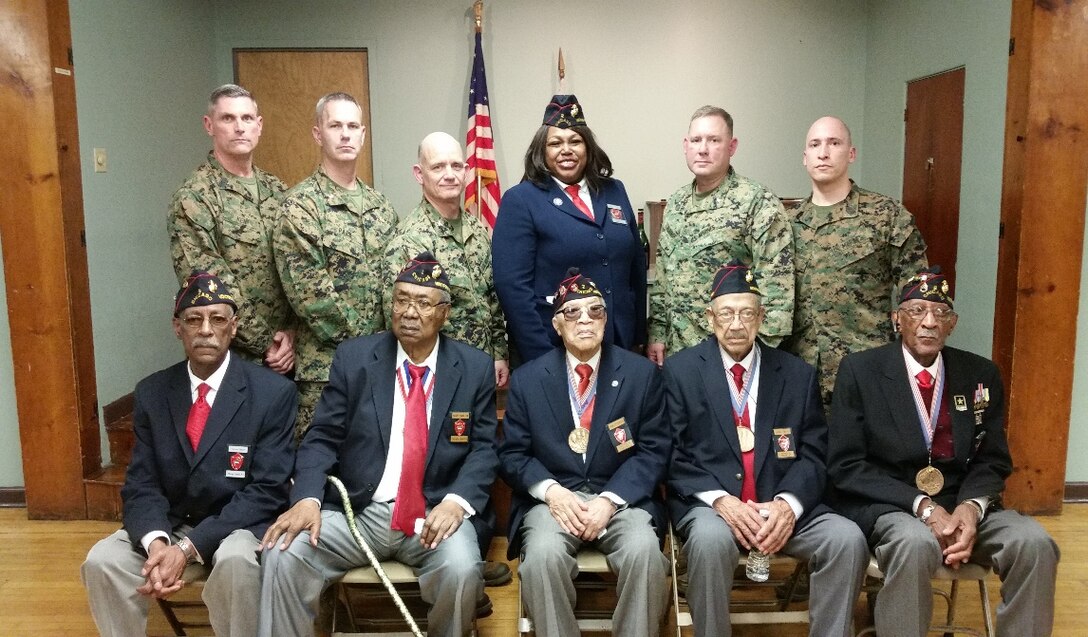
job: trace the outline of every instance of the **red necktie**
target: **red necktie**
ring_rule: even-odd
[[[589,218],[590,220],[595,221],[595,217],[590,209],[586,205],[579,195],[580,187],[578,184],[572,184],[565,187],[564,189],[570,196],[576,208]]]
[[[937,459],[951,458],[954,454],[951,430],[951,416],[943,403],[938,408],[938,417],[934,429],[931,442],[931,457]],[[934,380],[932,375],[925,368],[916,375],[919,391],[927,409],[932,409],[932,405],[934,390]]]
[[[927,370],[923,369],[916,376],[920,393],[926,408],[931,410],[934,388],[934,380],[932,376]]]
[[[404,439],[401,472],[392,518],[391,529],[401,531],[407,536],[413,536],[415,532],[415,520],[425,516],[425,501],[423,495],[424,466],[427,449],[427,431],[426,398],[422,380],[427,368],[408,364],[411,384],[405,404]]]
[[[211,388],[207,383],[201,383],[198,387],[198,396],[192,405],[187,419],[186,428],[186,433],[191,445],[193,452],[197,450],[204,429],[210,412],[211,408],[206,399],[207,395]]]
[[[588,390],[592,373],[592,368],[587,364],[581,363],[576,366],[575,370],[579,378],[578,393],[578,399],[580,400]],[[595,396],[580,417],[579,427],[589,430],[591,424],[595,400]]]
[[[756,492],[754,482],[754,446],[753,449],[742,453],[743,474],[741,496],[741,502],[756,501]],[[745,370],[743,366],[738,363],[731,368],[734,383],[739,393],[743,396],[744,381],[743,377]],[[736,423],[738,427],[751,428],[748,405],[746,401],[740,422]]]

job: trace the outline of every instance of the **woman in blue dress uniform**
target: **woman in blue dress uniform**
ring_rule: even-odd
[[[504,193],[494,229],[492,252],[495,287],[506,318],[510,339],[522,362],[535,358],[561,344],[551,325],[554,282],[562,279],[568,268],[575,267],[598,283],[609,311],[604,342],[639,351],[645,344],[646,320],[646,263],[633,210],[622,182],[612,178],[612,165],[606,153],[598,146],[575,95],[555,95],[546,108],[543,123],[534,136],[525,157],[525,172],[522,182]]]

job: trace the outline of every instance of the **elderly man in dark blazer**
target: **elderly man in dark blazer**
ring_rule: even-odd
[[[606,554],[610,566],[618,577],[618,603],[614,613],[614,634],[630,637],[658,635],[665,606],[666,560],[660,550],[659,539],[666,525],[657,487],[664,475],[671,444],[659,371],[648,360],[613,345],[602,345],[607,312],[601,291],[590,278],[571,268],[555,295],[553,325],[565,344],[514,371],[504,422],[504,439],[499,449],[502,475],[514,492],[509,529],[509,557],[521,557],[522,596],[539,637],[566,637],[579,634],[574,614],[575,592],[572,580],[579,548],[588,544]]]
[[[1051,634],[1058,547],[1036,521],[1001,507],[1001,495],[1012,466],[1004,429],[1003,388],[997,367],[988,359],[944,345],[957,323],[947,279],[936,265],[907,281],[892,320],[902,337],[895,343],[847,356],[840,366],[831,407],[829,473],[834,489],[834,506],[858,523],[868,539],[886,579],[875,608],[876,631],[882,635],[922,636],[927,632],[932,610],[930,579],[941,564],[954,568],[968,561],[994,567],[1002,579],[1002,601],[997,610],[999,635],[1034,636]]]
[[[442,266],[427,252],[417,255],[396,278],[392,297],[393,331],[347,340],[336,349],[328,384],[318,404],[311,427],[300,444],[290,507],[265,533],[260,636],[312,635],[320,592],[352,568],[369,564],[366,556],[351,535],[338,492],[325,482],[330,474],[339,477],[347,489],[355,515],[354,524],[379,559],[395,559],[417,569],[422,597],[429,605],[428,634],[452,637],[467,634],[483,593],[482,562],[476,535],[494,523],[488,500],[497,464],[494,442],[496,423],[494,364],[489,354],[438,333],[449,313],[449,281]]]
[[[122,491],[124,528],[94,545],[81,569],[95,621],[101,635],[145,635],[149,598],[166,598],[178,591],[200,566],[211,569],[202,593],[216,635],[248,636],[256,633],[259,598],[258,540],[271,520],[286,507],[286,485],[293,463],[292,435],[297,399],[293,383],[278,374],[234,356],[228,349],[237,329],[236,301],[221,279],[201,271],[187,278],[175,301],[173,329],[185,348],[187,360],[143,379],[135,388],[133,423],[135,444]]]
[[[669,409],[674,433],[674,449],[669,474],[669,508],[688,559],[688,598],[697,637],[728,637],[731,633],[728,602],[739,551],[757,549],[768,555],[780,552],[808,561],[811,574],[810,635],[844,637],[852,635],[852,613],[869,555],[859,528],[821,503],[826,479],[825,459],[827,430],[813,367],[796,357],[755,341],[765,314],[755,274],[738,259],[716,271],[705,316],[713,336],[670,357],[664,366]]]

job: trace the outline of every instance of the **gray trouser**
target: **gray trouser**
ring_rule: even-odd
[[[100,634],[104,636],[128,637],[145,634],[150,598],[136,592],[136,588],[144,584],[145,578],[140,572],[146,560],[145,556],[133,548],[127,532],[123,529],[94,544],[81,568],[81,576],[88,593],[93,618]],[[206,563],[210,560],[212,566],[209,573],[205,566],[190,565],[182,577],[188,582],[203,572],[208,574],[202,593],[203,600],[209,611],[210,622],[217,636],[250,637],[256,635],[259,598],[259,566],[255,557],[260,542],[248,530],[236,530],[223,540],[213,556],[204,556]],[[186,526],[174,530],[174,539],[180,538],[191,528]]]
[[[855,523],[834,513],[825,513],[811,519],[802,527],[794,530],[782,553],[807,562],[810,570],[810,635],[824,637],[849,637],[853,635],[852,619],[854,606],[862,584],[869,554],[863,535]],[[725,520],[709,507],[695,506],[679,521],[677,529],[683,538],[688,567],[688,586],[687,597],[697,637],[730,637],[729,605],[734,573],[741,550]]]
[[[1057,546],[1043,528],[1032,519],[1012,511],[992,511],[980,522],[971,561],[995,569],[1002,581],[1001,594],[1002,600],[997,609],[997,633],[999,637],[1026,637],[1051,635],[1052,630],[1056,572],[1059,553]],[[875,611],[876,630],[881,637],[924,636],[929,626],[933,605],[930,579],[942,562],[941,548],[928,527],[907,512],[882,514],[877,520],[871,538],[878,563],[885,576],[884,586],[877,596]]]
[[[613,634],[634,637],[659,635],[666,599],[666,571],[668,563],[662,552],[649,514],[644,510],[632,507],[618,511],[608,523],[605,534],[590,545],[606,555],[609,567],[617,576],[618,603],[613,614]],[[574,613],[576,594],[573,582],[578,573],[576,554],[584,542],[564,531],[554,519],[545,504],[538,504],[527,513],[522,522],[523,552],[518,570],[522,584],[522,600],[528,609],[537,637],[567,637],[579,634]],[[595,496],[578,493],[585,501]]]
[[[433,550],[422,546],[418,536],[407,537],[402,532],[390,530],[393,503],[370,503],[355,519],[358,529],[379,560],[393,559],[414,568],[417,573],[422,599],[430,605],[428,616],[428,636],[460,637],[470,632],[478,599],[483,595],[482,564],[475,530],[470,521],[465,520],[453,535]],[[311,546],[309,533],[301,533],[284,552],[277,546],[263,553],[261,568],[261,606],[258,634],[264,637],[313,635],[319,597],[326,587],[336,581],[352,568],[369,565],[366,555],[351,535],[345,516],[340,512],[322,511],[318,547]]]

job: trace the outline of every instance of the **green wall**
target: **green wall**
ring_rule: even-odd
[[[212,70],[212,11],[209,3],[178,0],[151,3],[140,0],[100,0],[70,3],[88,254],[99,404],[103,406],[131,391],[139,379],[183,357],[170,326],[173,294],[177,288],[170,261],[166,226],[167,208],[173,191],[211,148],[201,124],[207,95],[216,84]],[[109,160],[108,173],[94,173],[91,158],[94,147],[106,148]]]
[[[0,487],[22,487],[24,483],[22,467],[14,382],[14,375],[10,336],[10,328],[7,309],[5,279],[0,276]],[[2,247],[0,245],[0,275],[3,270]]]
[[[692,111],[707,103],[721,104],[733,114],[740,145],[733,162],[739,171],[789,195],[808,191],[808,178],[799,161],[804,135],[811,121],[831,111],[861,127],[864,88],[866,4],[860,0],[833,0],[819,3],[747,0],[664,3],[654,0],[632,0],[622,3],[556,0],[552,2],[496,1],[485,4],[484,46],[500,180],[505,189],[521,179],[524,152],[557,85],[556,58],[560,46],[564,53],[569,91],[577,94],[593,130],[635,203],[664,198],[690,179],[680,146]],[[368,47],[369,53],[375,183],[403,216],[419,202],[420,190],[410,173],[419,140],[433,130],[444,130],[463,140],[473,41],[471,2],[434,2],[430,0],[329,0],[301,3],[285,0],[216,0],[215,64],[221,81],[232,78],[232,47]]]
[[[960,320],[950,343],[988,357],[991,353],[997,259],[997,236],[1000,213],[1005,102],[1011,10],[1010,0],[979,2],[967,0],[913,0],[909,2],[888,0],[871,2],[867,50],[869,54],[864,97],[866,136],[859,148],[859,162],[865,163],[865,186],[900,198],[902,191],[904,125],[903,120],[907,81],[961,66],[966,68],[959,236],[955,298]]]

